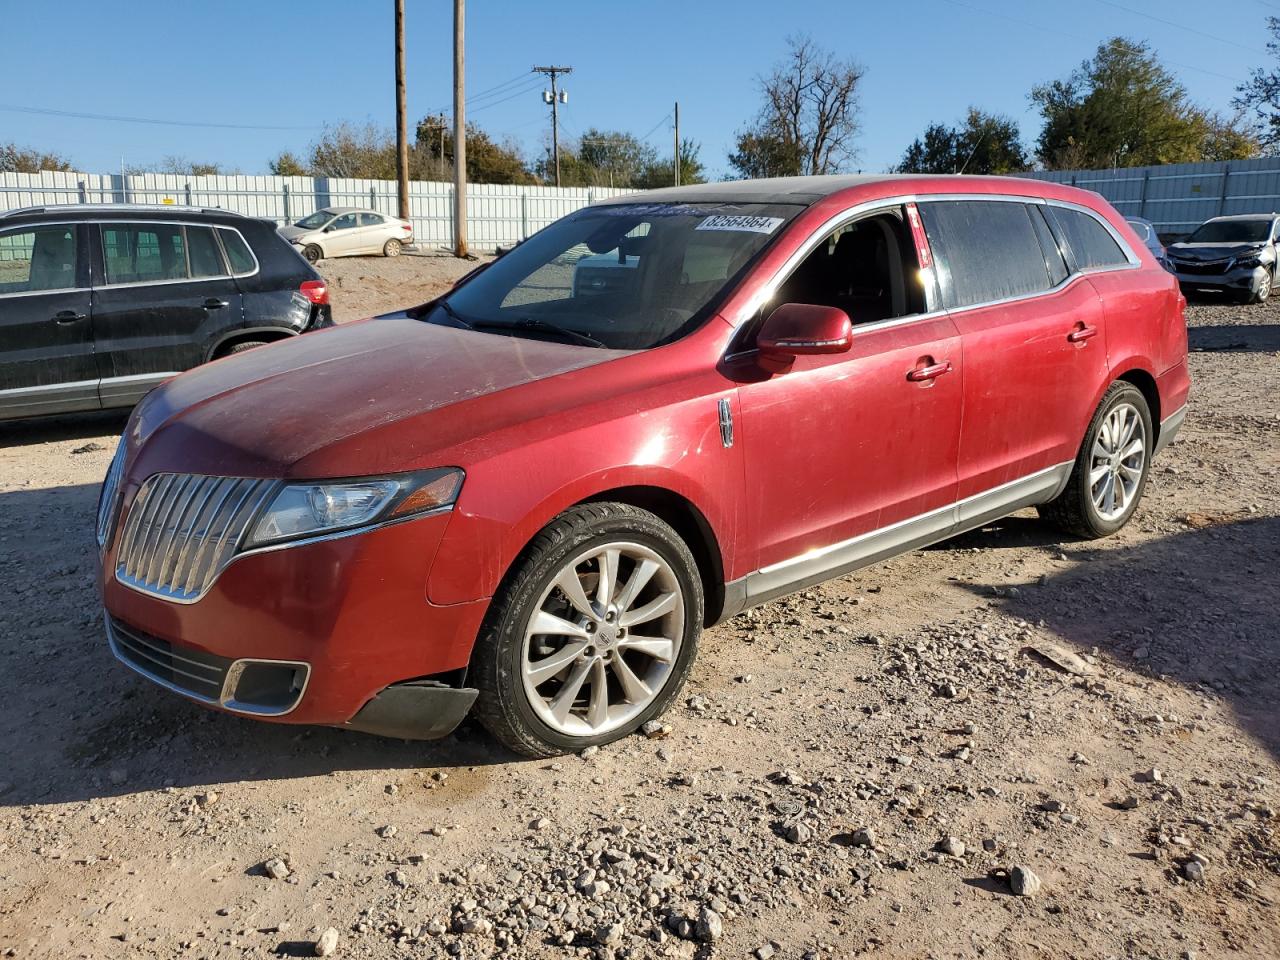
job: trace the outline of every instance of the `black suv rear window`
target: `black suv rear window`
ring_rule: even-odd
[[[237,275],[253,273],[257,265],[252,253],[239,232],[228,228],[219,228],[218,232],[231,265],[232,272]]]

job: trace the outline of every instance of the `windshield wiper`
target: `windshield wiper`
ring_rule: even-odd
[[[446,314],[451,319],[461,326],[467,329],[475,330],[475,325],[465,319],[444,299],[437,301],[435,305],[441,308]]]
[[[605,343],[585,333],[567,328],[544,320],[525,317],[512,323],[492,322],[478,322],[469,325],[474,329],[503,329],[526,330],[552,334],[579,344],[603,348],[607,346]]]

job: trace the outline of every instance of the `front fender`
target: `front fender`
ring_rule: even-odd
[[[740,446],[725,447],[721,440],[717,404],[722,396],[736,405],[736,391],[730,389],[718,395],[696,397],[661,409],[638,412],[563,435],[536,440],[468,468],[464,488],[430,574],[427,593],[432,604],[460,603],[492,596],[506,572],[532,538],[559,513],[577,503],[621,487],[649,487],[674,492],[701,512],[718,544],[727,579],[734,570],[743,478]]]

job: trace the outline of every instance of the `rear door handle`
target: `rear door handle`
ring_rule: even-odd
[[[215,298],[208,298],[203,303],[203,307],[206,309],[219,309],[229,306],[228,301],[222,300]]]
[[[921,382],[933,380],[951,371],[953,367],[951,361],[942,362],[915,368],[907,373],[907,379],[912,382]]]
[[[1097,327],[1085,326],[1080,326],[1070,332],[1067,336],[1068,341],[1074,343],[1083,342],[1097,335],[1099,331]]]
[[[52,320],[59,325],[67,325],[81,321],[86,319],[87,315],[79,313],[73,310],[63,310],[53,315]]]

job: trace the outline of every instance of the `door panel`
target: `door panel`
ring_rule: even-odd
[[[209,273],[208,250],[199,239],[190,245],[181,224],[101,224],[100,253],[105,283],[97,283],[93,292],[94,332],[99,371],[107,393],[118,403],[131,402],[156,383],[157,376],[183,371],[204,361],[206,349],[223,330],[242,325],[241,294],[230,276],[191,278],[190,273]],[[112,391],[111,380],[117,380],[125,396]],[[193,226],[193,232],[207,229]]]
[[[323,242],[326,254],[330,256],[352,255],[360,252],[361,232],[357,224],[357,216],[354,212],[338,216],[325,230],[325,238]]]
[[[84,226],[79,225],[51,224],[11,228],[0,233],[0,417],[35,415],[97,408],[97,372],[94,358]]]
[[[966,498],[1074,458],[1092,411],[1094,399],[1107,374],[1106,340],[1102,335],[1087,336],[1090,330],[1101,333],[1103,318],[1097,294],[1084,277],[1078,277],[1056,293],[994,306],[956,311],[952,315],[965,347],[964,412],[959,462],[959,497]]]
[[[740,387],[747,489],[752,492],[747,519],[759,549],[756,568],[768,568],[955,503],[956,467],[960,430],[962,379],[960,339],[949,317],[898,320],[855,331],[851,352],[837,356],[800,357],[790,371]],[[952,369],[934,379],[915,381],[907,378],[912,371],[949,362]],[[785,581],[786,570],[775,572],[774,580]]]

